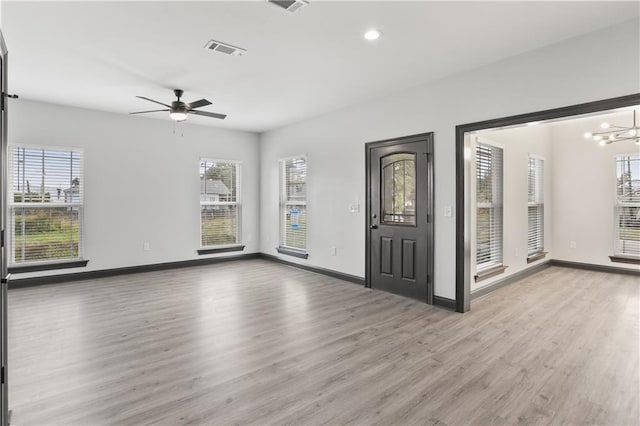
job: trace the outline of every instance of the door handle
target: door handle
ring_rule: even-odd
[[[371,225],[370,228],[370,229],[374,230],[372,229],[378,229],[378,225],[374,224],[375,225]]]

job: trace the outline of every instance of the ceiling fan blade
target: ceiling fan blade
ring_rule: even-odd
[[[189,110],[188,113],[198,115],[214,118],[223,119],[227,118],[225,114],[214,113],[201,111],[193,110]]]
[[[193,109],[209,105],[213,104],[211,102],[205,99],[202,99],[186,104],[188,108]]]
[[[171,106],[163,103],[146,97],[140,96],[135,96],[138,98],[146,100],[164,106],[168,108],[171,108]]]
[[[156,112],[166,112],[171,110],[169,109],[164,109],[160,110],[154,110],[144,111],[128,113],[131,114],[140,114]]]

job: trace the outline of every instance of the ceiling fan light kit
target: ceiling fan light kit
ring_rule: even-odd
[[[634,108],[633,113],[633,123],[631,127],[614,125],[606,122],[603,122],[600,126],[601,131],[595,132],[587,132],[583,135],[586,139],[590,139],[597,142],[601,146],[605,146],[616,142],[629,141],[633,141],[640,146],[640,127],[637,121],[637,112]]]
[[[187,117],[187,115],[185,112],[181,111],[171,111],[169,114],[170,118],[178,122],[185,121],[186,121]]]
[[[140,114],[158,112],[169,112],[169,117],[175,121],[179,122],[186,121],[189,114],[198,115],[212,118],[223,119],[227,118],[225,114],[201,111],[196,109],[213,104],[209,100],[203,99],[188,103],[182,102],[181,98],[184,92],[180,89],[174,89],[174,95],[178,98],[169,105],[143,96],[137,96],[138,98],[152,102],[166,107],[166,109],[144,111],[129,113],[132,114]]]

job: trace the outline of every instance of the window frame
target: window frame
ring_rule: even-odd
[[[539,155],[529,154],[527,160],[527,262],[530,263],[545,257],[546,253],[544,252],[545,240],[545,193],[544,189],[545,185],[545,158]],[[532,207],[540,211],[535,213],[540,217],[540,227],[537,229],[541,234],[534,239],[540,242],[539,246],[537,245],[532,249],[530,245],[530,236],[531,230],[529,220],[529,211]],[[532,160],[541,164],[533,167],[536,171],[533,184],[534,191],[533,195],[534,201],[530,199],[531,195],[530,190],[532,188],[531,175],[531,164]]]
[[[286,212],[292,206],[304,206],[306,219],[308,219],[307,191],[308,179],[308,157],[304,154],[292,156],[278,159],[279,191],[279,207],[278,218],[279,222],[278,231],[278,246],[276,249],[279,253],[305,259],[308,258],[307,246],[308,240],[308,220],[305,224],[305,229],[304,248],[295,247],[287,245],[285,240],[286,236],[285,228],[286,226]],[[287,183],[286,178],[286,163],[295,160],[304,160],[305,170],[305,194],[304,201],[296,200],[292,201],[288,199]]]
[[[504,146],[476,135],[473,148],[474,184],[474,194],[475,226],[473,252],[475,271],[474,280],[478,282],[503,273],[507,266],[504,265],[504,162],[505,150]],[[482,145],[492,148],[501,150],[502,161],[499,167],[492,164],[500,173],[498,182],[492,182],[492,201],[480,203],[477,196],[478,190],[478,145]],[[495,210],[500,209],[500,216],[492,215],[491,221],[500,222],[492,224],[492,227],[500,226],[499,258],[494,257],[493,252],[491,259],[482,263],[478,263],[478,216],[477,212],[479,208],[487,208]]]
[[[202,166],[202,163],[226,163],[235,165],[235,175],[236,194],[235,201],[203,201],[200,189],[200,171],[198,174],[198,184],[199,190],[198,194],[199,204],[199,242],[197,252],[201,255],[243,250],[245,246],[242,243],[242,175],[243,163],[239,160],[233,160],[205,157],[200,157],[198,164],[199,170]],[[210,245],[202,245],[203,238],[202,231],[202,206],[236,206],[236,239],[235,243]]]
[[[86,184],[84,177],[85,157],[85,149],[78,147],[68,146],[13,143],[8,145],[8,171],[7,175],[8,183],[7,210],[9,221],[6,234],[7,244],[6,243],[8,269],[9,273],[18,273],[44,271],[80,267],[86,266],[89,261],[84,257],[85,243],[85,228],[84,219]],[[78,174],[80,185],[80,202],[50,203],[43,202],[29,203],[16,203],[14,195],[14,157],[16,149],[24,149],[46,151],[60,151],[78,154],[80,169]],[[65,258],[15,262],[16,252],[15,223],[14,214],[15,210],[26,207],[38,209],[61,208],[65,207],[78,209],[78,256]]]
[[[613,209],[613,255],[610,257],[611,261],[625,263],[640,264],[640,248],[638,254],[618,250],[619,246],[619,233],[620,229],[619,225],[620,221],[619,218],[621,209],[627,207],[633,207],[640,208],[640,201],[621,202],[618,193],[618,162],[624,158],[629,158],[640,162],[640,154],[636,152],[633,153],[619,154],[614,155],[614,162]],[[640,181],[640,176],[635,177]],[[635,176],[631,176],[633,182]]]

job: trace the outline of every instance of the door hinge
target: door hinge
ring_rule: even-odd
[[[5,384],[5,366],[3,366],[1,367],[0,378],[0,382],[1,384]]]
[[[0,247],[4,248],[5,246],[5,230],[0,230]]]
[[[3,92],[1,98],[1,110],[3,111],[5,110],[6,102],[6,98],[17,99],[19,98],[19,96],[14,94],[14,95],[9,94],[5,92]]]

